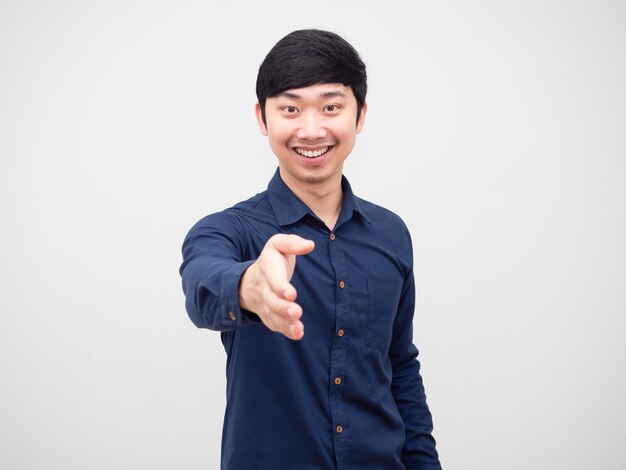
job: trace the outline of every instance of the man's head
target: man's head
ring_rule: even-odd
[[[339,83],[351,88],[357,103],[357,122],[366,99],[367,85],[366,68],[355,49],[346,41],[335,33],[315,29],[295,31],[282,38],[270,51],[259,68],[256,86],[257,99],[260,105],[263,122],[266,123],[265,108],[266,100],[291,89],[303,88],[312,85],[328,83]]]
[[[281,177],[290,188],[318,192],[331,191],[340,185],[344,162],[353,149],[357,135],[362,129],[367,111],[365,66],[354,49],[336,34],[317,30],[304,30],[291,33],[279,41],[269,53],[260,68],[257,81],[258,104],[254,107],[260,131],[266,136],[273,152],[278,159]]]

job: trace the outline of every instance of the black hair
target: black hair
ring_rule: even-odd
[[[261,108],[263,122],[266,123],[265,110],[266,100],[287,90],[323,83],[340,83],[351,88],[357,102],[357,122],[360,116],[365,100],[367,89],[366,67],[356,50],[346,41],[338,35],[332,32],[314,29],[294,31],[283,38],[270,50],[259,68],[256,85],[257,98]]]

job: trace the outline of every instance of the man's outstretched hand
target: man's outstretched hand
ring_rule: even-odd
[[[291,339],[298,340],[304,336],[304,328],[300,318],[303,312],[301,307],[295,302],[297,295],[296,289],[290,283],[295,267],[296,255],[303,255],[311,252],[314,248],[314,242],[295,235],[278,234],[271,237],[267,242],[258,258],[243,274],[239,288],[239,297],[240,307],[257,314],[265,325],[272,331],[279,332]]]

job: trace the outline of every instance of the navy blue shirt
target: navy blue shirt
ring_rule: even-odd
[[[406,226],[396,214],[356,197],[344,176],[342,181],[343,204],[333,232],[284,184],[277,170],[267,190],[224,211],[204,217],[190,231],[184,242],[181,271],[187,311],[195,326],[219,331],[227,354],[227,401],[222,440],[221,468],[225,470],[339,469],[370,470],[437,470],[441,469],[432,433],[432,419],[426,401],[416,349],[411,339],[415,292],[411,240]],[[312,253],[297,257],[295,273],[291,281],[298,293],[297,301],[303,308],[304,337],[296,342],[266,328],[255,314],[239,308],[238,288],[242,273],[259,255],[268,239],[276,233],[297,234],[316,243]]]

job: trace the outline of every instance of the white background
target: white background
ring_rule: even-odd
[[[182,239],[195,220],[264,190],[277,162],[256,127],[253,112],[257,68],[273,44],[293,29],[313,27],[337,31],[356,47],[369,68],[368,121],[344,170],[358,195],[388,207],[403,217],[413,233],[418,291],[415,332],[442,462],[447,470],[626,469],[626,91],[626,3],[618,1],[464,1],[370,2],[358,1],[172,2],[132,0],[106,2],[2,0],[0,12],[0,469],[218,469],[225,388],[225,355],[217,333],[195,329],[185,313],[178,269]]]

